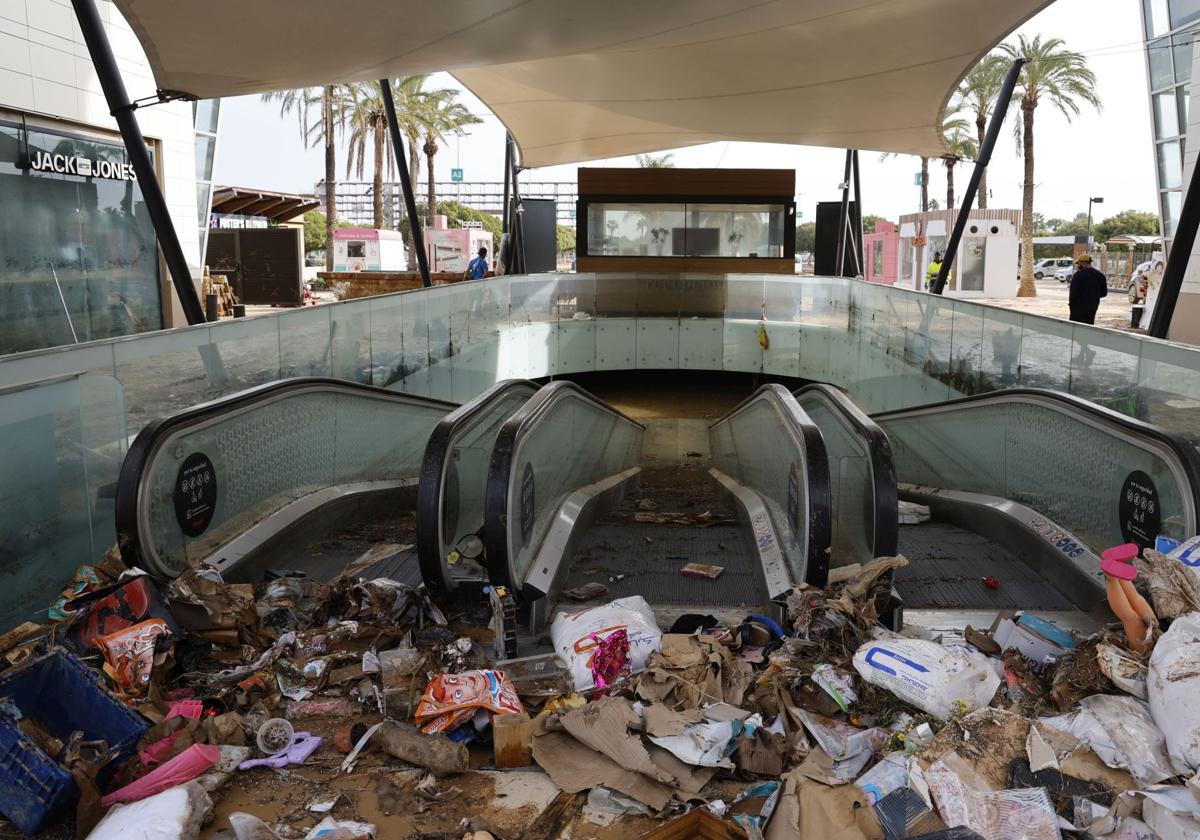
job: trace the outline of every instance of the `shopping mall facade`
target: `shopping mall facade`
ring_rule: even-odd
[[[0,354],[125,335],[186,324],[161,258],[149,215],[69,2],[54,0],[0,0]],[[200,278],[219,115],[219,100],[154,104],[139,108],[137,114],[193,277]],[[155,87],[148,61],[132,30],[112,4],[104,0],[98,4],[131,99],[154,97]]]

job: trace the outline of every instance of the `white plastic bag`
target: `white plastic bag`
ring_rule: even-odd
[[[212,802],[207,792],[196,782],[185,783],[136,802],[119,805],[110,810],[88,836],[89,840],[129,840],[133,838],[148,840],[191,840],[198,837],[202,825],[212,812]]]
[[[575,690],[584,691],[594,687],[594,679],[590,666],[596,641],[592,636],[603,639],[616,630],[625,629],[628,635],[631,671],[636,674],[643,670],[650,654],[661,649],[662,632],[658,627],[652,610],[642,596],[631,596],[573,614],[561,612],[556,615],[551,626],[552,643],[560,658],[568,665]]]
[[[1175,620],[1156,644],[1150,658],[1147,682],[1147,691],[1151,715],[1165,737],[1168,752],[1180,770],[1185,766],[1193,770],[1200,766],[1200,657],[1200,613],[1190,613]]]
[[[1001,681],[983,654],[964,647],[949,648],[930,641],[895,637],[869,641],[858,649],[853,660],[854,666],[863,679],[890,692],[899,698],[942,720],[948,719],[963,704],[967,712],[987,706],[991,701]]]

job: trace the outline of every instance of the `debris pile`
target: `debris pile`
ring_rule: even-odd
[[[517,657],[512,596],[496,589],[462,612],[445,612],[418,587],[359,576],[375,557],[365,556],[328,583],[284,573],[254,584],[228,584],[212,569],[192,569],[165,585],[120,565],[114,554],[80,570],[42,625],[26,623],[0,636],[0,743],[11,759],[0,772],[0,811],[22,833],[115,839],[143,830],[164,838],[461,838],[507,840],[559,837],[904,838],[1184,838],[1200,836],[1200,580],[1184,559],[1196,548],[1190,541],[1166,554],[1120,547],[1105,553],[1103,567],[1116,620],[1082,639],[1044,615],[1002,611],[985,627],[940,634],[895,624],[890,580],[905,558],[879,558],[824,588],[797,586],[776,614],[675,615],[668,627],[640,596],[570,607]]]

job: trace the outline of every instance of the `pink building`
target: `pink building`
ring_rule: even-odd
[[[896,285],[898,275],[899,231],[895,224],[882,220],[876,220],[874,232],[863,236],[865,259],[865,279],[869,282],[891,285]]]

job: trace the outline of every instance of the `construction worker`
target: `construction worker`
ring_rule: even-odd
[[[1070,321],[1094,325],[1100,299],[1107,295],[1107,279],[1103,273],[1092,267],[1092,255],[1082,253],[1076,260],[1077,269],[1070,280],[1069,293]]]
[[[934,257],[927,269],[925,277],[925,289],[928,291],[932,286],[942,267],[942,256],[940,252],[935,251]]]

